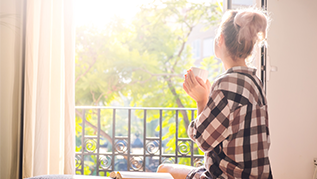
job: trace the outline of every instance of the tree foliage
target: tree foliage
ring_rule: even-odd
[[[110,105],[112,101],[120,99],[120,94],[130,98],[131,102],[130,106],[157,107],[188,107],[193,106],[188,97],[182,89],[183,76],[187,69],[193,66],[194,59],[192,57],[191,49],[187,41],[189,36],[194,28],[199,24],[204,24],[207,28],[216,24],[221,13],[216,5],[208,3],[190,3],[185,0],[170,0],[168,1],[156,1],[142,6],[136,15],[132,23],[128,23],[118,17],[113,19],[104,29],[88,26],[78,27],[76,33],[76,105]]]
[[[182,88],[184,74],[194,63],[191,47],[188,43],[188,39],[195,27],[202,24],[207,29],[218,24],[222,12],[218,5],[210,3],[195,3],[184,0],[156,0],[151,3],[142,5],[131,23],[116,17],[102,29],[92,26],[81,26],[76,29],[76,87],[75,91],[76,97],[76,106],[90,105],[99,106],[166,107],[196,107],[196,103],[188,96]],[[175,129],[170,121],[175,121],[175,111],[166,111],[164,115],[163,126],[166,132],[164,138],[167,142],[167,151],[175,151]],[[89,127],[85,130],[87,134],[95,135],[96,117],[96,110],[86,111],[86,116],[82,116],[83,111],[77,110],[76,124],[76,134],[78,138],[82,130],[80,124],[85,117]],[[219,72],[219,63],[213,56],[203,59],[202,68],[210,70],[209,79],[215,78]],[[112,130],[110,125],[112,118],[111,110],[101,110],[102,121],[101,125],[104,132],[104,137],[111,137]],[[179,137],[187,137],[186,131],[190,120],[189,114],[185,111],[180,111],[179,120]],[[147,116],[147,122],[158,120],[159,116],[157,112],[149,110]],[[133,116],[141,120],[144,113],[140,110],[134,112]],[[139,131],[138,127],[133,127],[132,132]],[[126,119],[118,117],[118,121]],[[127,129],[121,129],[122,134]]]

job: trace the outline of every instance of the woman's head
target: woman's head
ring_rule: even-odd
[[[256,44],[260,44],[266,40],[268,25],[268,17],[262,12],[258,10],[252,9],[247,9],[245,10],[235,10],[227,11],[224,15],[217,35],[216,42],[217,44],[217,39],[222,35],[227,52],[233,60],[242,59],[246,59],[252,54],[253,48]]]

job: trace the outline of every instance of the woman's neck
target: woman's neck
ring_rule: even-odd
[[[217,52],[219,53],[217,53],[224,65],[225,69],[226,70],[227,70],[233,67],[238,66],[243,66],[247,67],[245,60],[246,59],[240,58],[233,59],[229,53],[228,53],[226,48],[224,44],[223,44],[219,46],[217,46]]]
[[[227,70],[233,67],[238,66],[242,66],[247,67],[245,60],[246,59],[238,59],[234,60],[230,57],[228,56],[223,59],[221,59],[224,65],[225,69],[226,70]]]

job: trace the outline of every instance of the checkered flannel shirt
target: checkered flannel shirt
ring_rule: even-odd
[[[188,133],[191,139],[196,142],[200,149],[205,152],[205,164],[204,171],[199,174],[195,174],[194,178],[272,178],[268,154],[270,143],[268,124],[267,102],[262,90],[262,84],[255,74],[256,69],[245,67],[233,67],[215,81],[212,87],[207,105],[198,117],[190,123]]]

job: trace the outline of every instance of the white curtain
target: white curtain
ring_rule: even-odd
[[[25,71],[25,82],[24,121],[23,164],[23,178],[40,175],[55,174],[74,174],[75,170],[74,157],[75,148],[74,95],[74,47],[73,8],[72,0],[26,0],[27,15],[26,24],[26,48]]]

